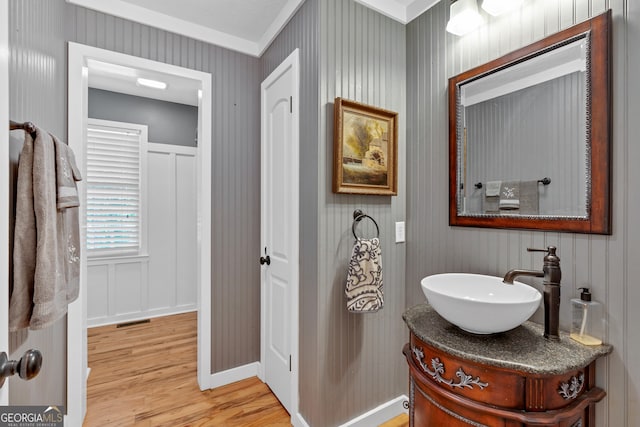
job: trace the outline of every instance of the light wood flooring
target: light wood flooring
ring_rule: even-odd
[[[290,426],[290,417],[266,385],[256,378],[201,392],[198,387],[196,375],[197,326],[196,312],[153,319],[148,323],[125,327],[107,326],[88,329],[88,362],[91,369],[87,391],[87,414],[84,427],[116,427],[243,426],[251,427],[276,426]]]
[[[197,323],[196,312],[152,319],[147,323],[118,328],[114,325],[88,329],[88,362],[91,369],[87,391],[87,414],[84,427],[171,427],[238,426],[249,427],[290,426],[290,416],[265,384],[256,377],[212,390],[200,392],[196,379]],[[405,427],[409,425],[407,416],[399,416],[380,427]]]

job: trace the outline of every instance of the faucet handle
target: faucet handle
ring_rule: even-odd
[[[550,246],[546,248],[548,249],[543,249],[527,248],[527,251],[530,252],[542,252],[546,253],[550,255],[556,255],[556,250],[558,249],[554,246]]]
[[[560,260],[556,253],[557,248],[554,246],[550,246],[546,249],[539,249],[527,248],[527,252],[542,252],[546,253],[544,259],[545,265],[550,265],[559,266]]]
[[[550,246],[546,249],[541,249],[527,248],[527,252],[545,252],[551,254],[555,254],[556,251],[556,247],[554,246]]]

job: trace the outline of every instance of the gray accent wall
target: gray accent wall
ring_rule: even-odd
[[[120,93],[100,89],[88,88],[88,116],[91,118],[139,124],[148,126],[148,138],[149,142],[193,147],[197,146],[198,107]]]
[[[640,146],[636,141],[640,131],[640,99],[633,94],[639,93],[640,57],[637,48],[640,44],[640,4],[627,0],[569,0],[560,2],[527,1],[521,11],[501,18],[491,18],[485,26],[465,37],[456,37],[444,31],[449,13],[449,2],[441,2],[407,25],[408,151],[407,250],[406,303],[410,306],[426,301],[419,287],[420,278],[432,274],[446,272],[470,272],[500,275],[515,267],[540,269],[542,261],[540,254],[527,254],[526,247],[557,246],[563,269],[561,315],[561,326],[567,330],[570,321],[569,300],[578,296],[577,287],[591,286],[594,298],[605,303],[608,323],[607,339],[614,347],[614,353],[598,362],[597,384],[609,393],[602,402],[597,404],[595,426],[640,426],[640,366],[640,343],[636,325],[640,324],[640,288],[637,284],[640,270],[635,248],[640,242],[640,201],[636,185],[640,180]],[[613,236],[607,236],[544,232],[448,227],[448,133],[447,78],[612,8],[614,25],[613,44]],[[540,312],[534,317],[542,323]],[[541,289],[539,280],[534,285]]]
[[[294,105],[299,102],[300,120],[300,225],[299,340],[299,410],[308,422],[320,418],[325,408],[317,403],[323,399],[318,386],[320,351],[322,345],[316,332],[319,325],[318,293],[320,292],[318,283],[318,233],[319,199],[318,194],[319,164],[318,130],[319,124],[319,0],[306,0],[287,25],[261,57],[262,69],[262,80],[266,79],[272,71],[296,49],[300,49],[300,100],[293,100]]]
[[[587,210],[587,154],[586,97],[584,73],[574,73],[464,108],[464,120],[466,127],[466,208],[468,213],[482,213],[487,181],[539,180],[545,177],[552,178],[549,186],[537,185],[540,214],[547,215],[585,217]],[[482,189],[477,189],[472,185],[479,182],[484,184]]]
[[[257,361],[260,356],[260,321],[259,264],[252,261],[259,248],[259,221],[256,215],[260,208],[259,163],[260,118],[259,88],[261,72],[259,59],[154,28],[68,4],[61,0],[10,0],[10,87],[10,116],[17,121],[30,120],[66,140],[67,106],[67,40],[210,73],[213,77],[212,146],[212,372],[218,372]],[[66,324],[62,322],[41,334],[30,332],[28,337],[12,337],[12,356],[29,346],[43,349],[47,374],[40,377],[43,383],[23,382],[12,389],[11,402],[17,404],[64,404],[66,393]],[[12,132],[12,177],[15,172],[21,137],[17,132]]]
[[[9,111],[11,119],[19,122],[30,121],[66,141],[67,133],[66,96],[66,74],[65,17],[63,3],[31,0],[23,1],[9,1],[9,42],[10,46],[9,71],[10,92],[9,97]],[[43,355],[43,365],[39,376],[28,382],[15,377],[8,380],[10,384],[9,403],[13,405],[66,405],[66,316],[45,330],[37,331],[24,330],[10,335],[10,357],[15,360],[19,359],[25,351],[31,348],[39,349]],[[22,148],[24,131],[12,131],[10,141],[10,236],[10,248],[12,248],[18,156]]]
[[[69,40],[88,45],[210,73],[213,85],[212,134],[212,254],[211,264],[212,284],[212,373],[218,372],[255,362],[260,359],[260,279],[257,258],[259,252],[260,170],[260,106],[259,89],[261,68],[259,59],[168,32],[76,6],[66,5],[71,33]]]
[[[319,162],[318,275],[318,335],[321,359],[318,385],[321,390],[323,406],[320,420],[314,420],[313,425],[337,425],[349,420],[407,392],[407,367],[400,350],[409,337],[401,317],[405,307],[405,243],[395,244],[395,222],[406,220],[406,35],[405,26],[351,0],[326,0],[320,2],[320,95]],[[333,194],[332,189],[333,137],[333,102],[337,96],[398,112],[398,195],[393,197]],[[385,308],[376,314],[357,315],[346,313],[344,289],[347,266],[354,240],[351,230],[353,211],[359,207],[379,223],[382,249],[385,301]]]
[[[405,159],[406,63],[404,26],[351,0],[307,0],[289,24],[263,56],[263,79],[298,46],[301,50],[302,63],[301,138],[301,265],[300,411],[305,420],[312,426],[339,425],[407,392],[407,368],[400,351],[408,336],[401,318],[405,305],[405,244],[394,244],[395,221],[404,221],[406,200]],[[399,158],[398,197],[339,195],[332,193],[333,131],[333,102],[337,96],[399,112]],[[346,310],[344,291],[348,263],[354,239],[351,233],[352,213],[359,207],[379,223],[383,252],[385,307],[376,314],[349,314]],[[361,232],[370,235],[374,229],[363,227]]]

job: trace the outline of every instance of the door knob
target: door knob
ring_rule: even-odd
[[[8,360],[8,355],[4,352],[0,353],[0,388],[3,385],[6,378],[15,374],[18,373],[19,377],[25,380],[29,380],[37,376],[40,371],[42,364],[42,355],[40,351],[31,349],[25,352],[23,356],[18,360]]]
[[[271,262],[270,259],[269,255],[264,256],[266,257],[260,257],[260,264],[263,265],[265,264],[270,265]]]

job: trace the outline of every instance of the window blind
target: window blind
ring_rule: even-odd
[[[115,255],[139,253],[141,242],[141,173],[140,160],[141,134],[139,130],[104,126],[89,123],[87,134],[87,230],[86,234],[88,255]]]

